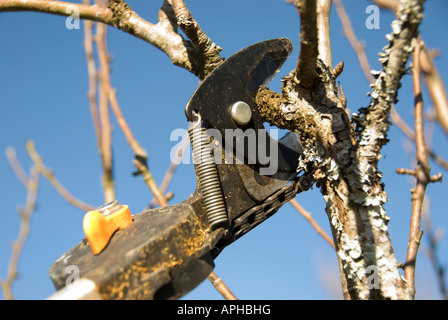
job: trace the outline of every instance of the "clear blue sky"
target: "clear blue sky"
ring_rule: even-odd
[[[19,232],[18,205],[25,203],[26,190],[13,173],[6,159],[5,150],[10,146],[16,148],[19,160],[27,171],[32,166],[24,145],[27,138],[33,140],[46,165],[52,168],[56,176],[74,196],[97,207],[103,203],[100,179],[100,164],[87,97],[88,84],[82,30],[66,30],[65,18],[37,13],[0,13],[0,278],[6,278],[12,243]],[[277,214],[226,249],[216,260],[216,272],[240,299],[331,299],[340,297],[339,276],[335,252],[288,203]],[[183,108],[199,82],[185,70],[174,66],[164,54],[150,45],[123,32],[109,28],[109,49],[112,55],[112,84],[116,89],[122,110],[136,137],[149,154],[149,166],[159,184],[169,164],[171,148],[178,142],[169,140],[172,129],[188,127]],[[223,48],[222,56],[226,57],[251,44],[271,38],[288,37],[296,48],[270,87],[279,91],[279,78],[294,68],[299,50],[299,20],[296,10],[283,0],[207,1],[186,1],[193,15],[213,41]],[[41,179],[36,211],[32,219],[30,235],[20,260],[19,277],[12,290],[17,299],[43,299],[55,292],[48,275],[48,269],[53,262],[83,238],[82,224],[83,212],[67,204],[45,179]],[[381,164],[389,200],[386,208],[391,218],[390,232],[398,260],[404,262],[408,236],[410,209],[410,180],[393,172],[398,167],[410,167],[409,157],[402,145],[407,139],[393,126],[390,131],[391,142],[384,148]],[[115,121],[113,131],[115,174],[118,201],[128,205],[134,214],[143,210],[152,198],[140,177],[133,177],[132,153]],[[345,70],[340,77],[351,111],[367,105],[369,86],[347,41],[342,35],[341,26],[334,11],[331,18],[334,64],[345,60]],[[447,2],[443,0],[427,1],[426,17],[420,29],[428,47],[440,49],[442,56],[435,61],[444,80],[448,84],[448,37]],[[384,35],[389,32],[393,14],[381,12],[379,30],[365,28],[367,1],[345,0],[345,4],[358,37],[364,42],[373,69],[378,69],[377,54],[386,43]],[[427,241],[424,237],[417,263],[417,298],[440,299],[434,273],[426,256]],[[430,206],[434,227],[448,227],[448,213],[444,202],[448,189],[445,182],[428,186]],[[169,189],[176,195],[171,203],[180,202],[193,192],[196,184],[193,165],[180,165]],[[317,188],[296,198],[330,234],[323,201]],[[397,107],[407,122],[412,125],[412,85],[410,76],[405,76]],[[143,17],[154,23],[162,1],[127,1]],[[221,299],[207,280],[185,298],[198,299]],[[447,139],[437,126],[434,130],[433,148],[448,160]],[[443,263],[447,265],[448,236],[444,236],[438,251]],[[425,91],[426,108],[431,106],[430,100]],[[445,171],[433,164],[433,173]]]

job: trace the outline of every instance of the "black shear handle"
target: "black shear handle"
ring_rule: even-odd
[[[49,269],[49,274],[57,290],[63,289],[74,275],[67,270],[73,270],[73,265],[79,272],[79,278],[93,281],[100,297],[104,299],[178,299],[200,284],[212,271],[214,267],[213,259],[210,253],[216,243],[222,236],[223,230],[219,229],[213,232],[208,232],[196,213],[195,208],[203,201],[193,201],[202,198],[195,193],[192,197],[178,204],[142,212],[133,216],[134,222],[126,228],[115,233],[105,249],[100,254],[94,255],[89,244],[85,239],[57,260]]]

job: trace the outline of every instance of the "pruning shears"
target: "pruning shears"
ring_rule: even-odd
[[[116,201],[106,204],[87,214],[84,220],[85,239],[63,255],[50,267],[49,274],[58,292],[51,298],[60,299],[178,299],[197,286],[213,271],[215,259],[223,249],[272,215],[285,203],[293,198],[298,193],[309,189],[313,185],[312,170],[297,172],[298,160],[302,152],[299,136],[291,131],[278,141],[270,136],[265,129],[254,99],[260,86],[266,86],[273,78],[292,51],[292,44],[288,39],[280,38],[261,42],[250,46],[229,57],[202,81],[186,105],[185,112],[187,119],[192,122],[189,131],[192,147],[193,160],[198,181],[196,189],[190,197],[178,204],[147,210],[132,216],[127,208]],[[71,278],[73,268],[77,270],[79,278],[72,283]]]

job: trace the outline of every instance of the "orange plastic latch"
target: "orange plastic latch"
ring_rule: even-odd
[[[127,205],[121,205],[115,200],[85,214],[83,224],[84,232],[94,254],[99,254],[106,246],[109,242],[113,234],[117,231],[125,228],[132,223],[133,219],[129,209]]]

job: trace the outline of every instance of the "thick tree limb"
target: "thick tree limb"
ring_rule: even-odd
[[[361,115],[357,117],[358,135],[356,146],[356,156],[352,160],[352,164],[345,174],[350,191],[348,195],[350,199],[347,213],[351,216],[350,209],[358,213],[353,216],[352,228],[356,225],[358,230],[349,231],[349,226],[342,221],[348,217],[338,214],[339,222],[332,225],[339,230],[340,245],[343,250],[340,255],[343,269],[354,270],[348,273],[349,293],[351,297],[360,298],[368,296],[376,298],[408,299],[412,297],[406,285],[402,282],[396,266],[396,260],[387,230],[388,219],[383,208],[386,197],[381,179],[382,175],[378,170],[378,162],[381,157],[380,150],[387,142],[387,133],[389,125],[389,114],[392,103],[396,101],[401,78],[405,72],[405,66],[413,47],[413,42],[417,35],[417,30],[422,17],[423,1],[411,0],[401,2],[397,20],[392,23],[392,33],[388,35],[389,45],[385,47],[380,60],[384,66],[373,86],[371,103],[367,108],[359,110]],[[380,284],[377,290],[368,290],[364,283],[360,274],[356,274],[356,270],[365,270],[371,264],[378,268]],[[362,254],[351,256],[356,250],[361,250]],[[336,207],[336,212],[341,211],[341,207]],[[333,195],[331,200],[336,199]]]
[[[396,260],[387,227],[388,218],[383,207],[386,197],[378,166],[381,148],[387,141],[390,108],[397,97],[396,93],[410,53],[413,49],[413,44],[422,15],[422,1],[412,0],[402,0],[398,18],[393,24],[393,33],[387,36],[390,42],[382,55],[383,69],[373,87],[371,104],[366,108],[361,109],[356,120],[356,131],[352,131],[352,126],[344,108],[345,104],[343,94],[337,92],[331,66],[331,48],[327,37],[329,13],[328,1],[318,2],[318,18],[319,37],[314,41],[319,41],[318,80],[312,90],[305,90],[294,82],[291,74],[284,78],[283,94],[275,94],[266,89],[260,90],[257,98],[262,116],[267,115],[273,124],[293,129],[301,135],[305,151],[300,160],[299,170],[305,161],[314,161],[316,166],[315,179],[319,182],[324,199],[327,203],[326,210],[330,222],[339,263],[343,290],[345,299],[412,299],[408,287],[399,274]],[[375,284],[367,282],[373,269],[377,277]],[[270,101],[273,107],[269,110],[262,104]],[[328,6],[320,7],[319,2]]]
[[[61,1],[37,0],[5,0],[0,3],[0,12],[15,11],[31,11],[47,13],[65,16],[69,16],[73,14],[74,10],[79,14],[79,18],[101,22],[107,24],[141,39],[153,45],[164,52],[171,60],[173,64],[186,69],[199,77],[207,73],[204,70],[209,67],[205,56],[195,47],[181,36],[173,26],[172,21],[173,17],[169,16],[172,10],[168,9],[170,5],[168,1],[164,2],[159,15],[162,19],[156,24],[151,23],[143,19],[122,0],[110,0],[107,8],[67,2]]]

